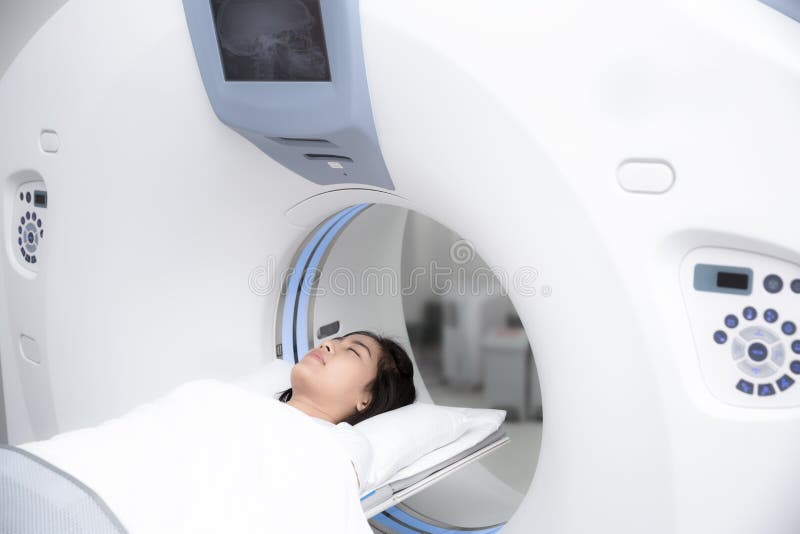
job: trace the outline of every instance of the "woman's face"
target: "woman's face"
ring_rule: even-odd
[[[308,352],[292,369],[290,376],[293,393],[312,401],[317,407],[339,421],[345,419],[357,410],[361,411],[369,405],[371,395],[368,386],[376,377],[381,350],[380,345],[370,337],[362,334],[353,334],[348,336],[326,340]]]

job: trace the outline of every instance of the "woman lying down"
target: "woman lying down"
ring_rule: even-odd
[[[107,532],[154,533],[292,533],[371,533],[360,504],[361,484],[372,454],[369,443],[352,425],[373,416],[414,402],[413,365],[404,350],[393,341],[363,330],[325,341],[307,353],[291,370],[291,388],[269,396],[216,380],[202,380],[186,383],[163,397],[98,426],[60,434],[51,439],[22,445],[12,452],[33,465],[43,465],[86,490],[115,526]],[[55,532],[42,511],[38,526],[23,526],[24,514],[32,515],[28,504],[0,513],[0,532]],[[8,461],[0,474],[0,492],[21,491],[8,484]],[[53,489],[36,488],[35,476],[22,477],[32,486],[23,491],[38,496]],[[6,495],[0,495],[0,502],[15,502]],[[25,497],[24,502],[42,501]]]

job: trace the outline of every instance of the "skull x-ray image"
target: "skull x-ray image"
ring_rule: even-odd
[[[225,77],[226,81],[331,81],[330,71],[322,21],[319,0],[210,0]]]

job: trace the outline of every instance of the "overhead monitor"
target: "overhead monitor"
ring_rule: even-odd
[[[319,0],[211,0],[216,36],[226,81],[332,81]]]
[[[267,155],[305,179],[320,185],[358,184],[389,189],[395,189],[381,152],[373,119],[362,46],[359,0],[183,0],[188,26],[203,82],[212,107],[221,121],[249,140]]]

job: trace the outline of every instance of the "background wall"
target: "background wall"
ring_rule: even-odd
[[[402,267],[405,274],[402,278],[404,286],[409,284],[409,275],[414,268],[421,267],[425,270],[416,282],[417,290],[411,293],[405,294],[403,298],[404,313],[407,323],[418,323],[423,321],[424,303],[432,298],[431,286],[432,282],[430,263],[435,261],[438,266],[452,269],[456,267],[450,256],[450,249],[460,238],[458,234],[428,218],[414,211],[410,211],[407,217],[403,244]]]

